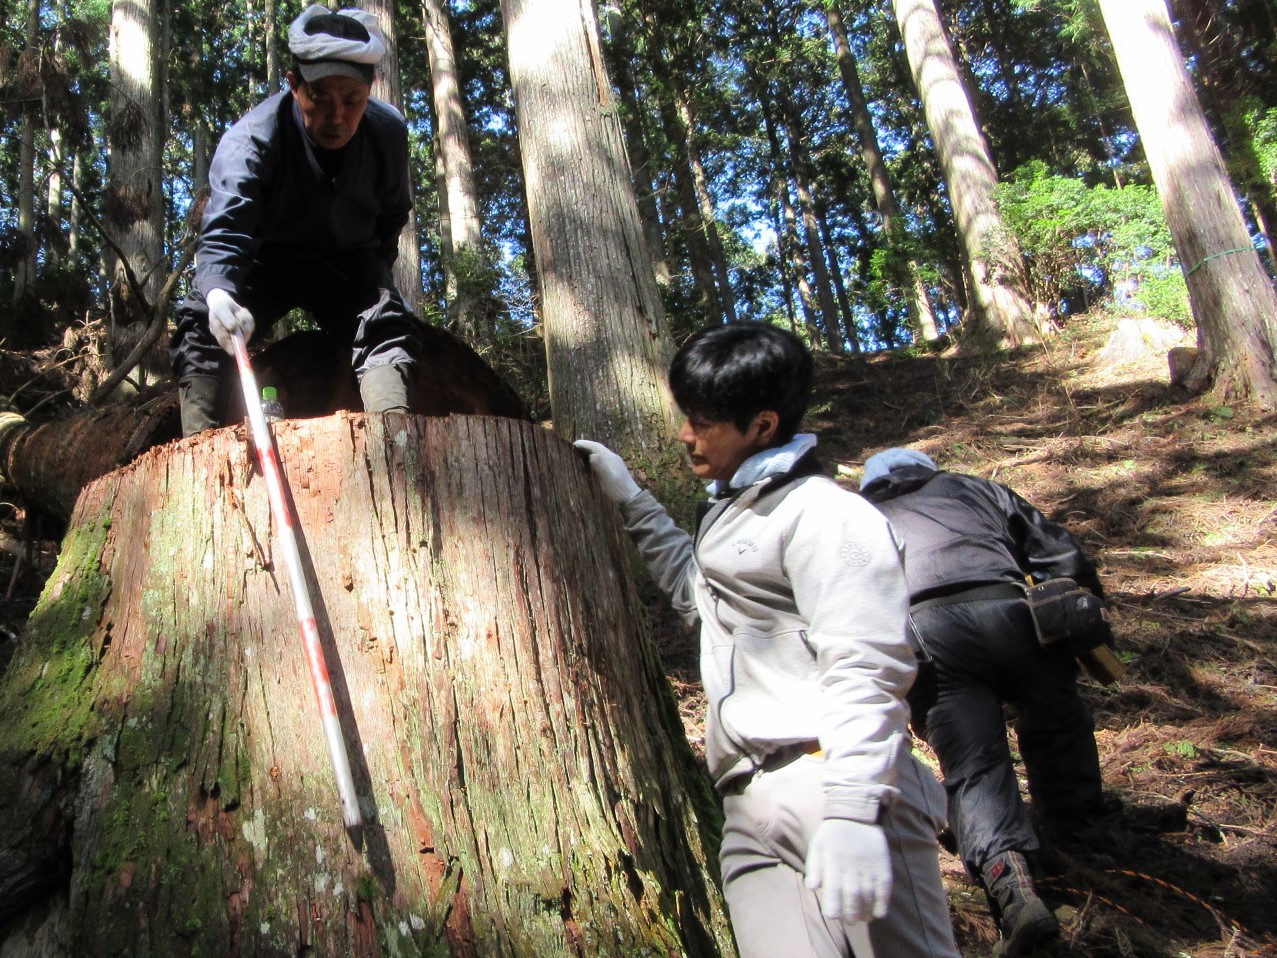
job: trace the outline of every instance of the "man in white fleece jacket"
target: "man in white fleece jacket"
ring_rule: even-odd
[[[945,820],[945,795],[933,776],[911,753],[905,698],[917,668],[907,636],[908,599],[899,547],[888,523],[869,503],[823,476],[813,454],[815,436],[796,433],[810,393],[812,359],[798,337],[765,323],[735,323],[703,331],[682,347],[670,365],[670,387],[687,420],[679,433],[698,477],[714,482],[694,539],[677,527],[652,495],[638,488],[621,458],[597,442],[578,441],[606,495],[620,505],[626,528],[677,611],[701,628],[701,673],[709,704],[706,723],[708,768],[724,803],[725,823],[720,858],[725,896],[742,958],[851,958],[957,958],[935,839]]]

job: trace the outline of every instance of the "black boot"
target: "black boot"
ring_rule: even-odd
[[[1027,860],[1021,852],[1007,851],[996,856],[983,866],[982,875],[990,906],[1003,937],[994,953],[1007,958],[1016,958],[1030,954],[1059,937],[1059,925],[1052,912],[1036,894]]]
[[[220,378],[216,376],[204,375],[188,375],[179,382],[179,393],[182,434],[186,437],[219,426],[219,400]]]

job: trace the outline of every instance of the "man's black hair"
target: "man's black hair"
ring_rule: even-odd
[[[745,431],[758,413],[768,410],[778,413],[777,441],[786,443],[796,433],[809,401],[813,365],[811,356],[802,340],[787,330],[761,322],[735,322],[701,331],[686,342],[676,354],[669,369],[669,382],[675,400],[685,415],[717,422],[731,422],[738,430]]]

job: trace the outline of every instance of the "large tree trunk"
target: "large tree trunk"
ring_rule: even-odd
[[[732,950],[704,832],[715,806],[705,778],[695,766],[630,581],[621,529],[572,448],[542,428],[510,418],[340,415],[274,427],[297,515],[302,552],[364,819],[362,832],[346,833],[262,480],[239,430],[218,430],[156,449],[84,489],[58,562],[0,690],[0,859],[22,885],[3,884],[10,947],[55,935],[64,954],[213,955],[718,955]],[[19,920],[40,889],[53,884],[65,906]]]
[[[49,167],[46,200],[46,214],[49,227],[53,234],[45,249],[46,261],[51,270],[57,270],[61,263],[61,250],[65,237],[63,230],[63,172],[66,160],[61,129],[54,127],[48,130],[49,149],[48,154],[48,163]]]
[[[404,112],[398,52],[397,29],[394,3],[389,0],[366,0],[362,7],[376,17],[386,39],[387,52],[377,70],[372,91],[374,96]],[[418,316],[422,315],[424,301],[421,270],[420,245],[414,208],[410,208],[408,219],[400,233],[397,254],[393,270],[395,283],[408,306]],[[409,176],[410,188],[415,179]]]
[[[110,252],[113,334],[132,324],[151,320],[151,308],[164,280],[162,151],[164,140],[163,103],[163,75],[159,55],[159,0],[114,1],[112,7],[110,38],[111,95],[108,140],[110,149],[106,203],[106,225],[124,259]]]
[[[610,28],[611,40],[604,48],[608,64],[622,102],[621,117],[624,129],[625,146],[631,163],[636,201],[653,265],[653,274],[659,287],[669,288],[672,276],[662,225],[662,218],[654,179],[659,168],[648,148],[644,128],[644,115],[649,112],[641,102],[642,96],[633,66],[637,58],[626,19],[619,14],[611,18]]]
[[[437,182],[439,196],[441,260],[444,274],[449,322],[475,349],[496,346],[497,334],[495,319],[498,308],[494,277],[497,273],[483,242],[480,204],[464,107],[462,81],[455,56],[447,5],[440,0],[422,0],[421,7],[429,63],[432,100],[434,106]]]
[[[602,60],[593,0],[503,0],[501,6],[506,32],[511,81],[516,100],[521,152],[547,348],[551,404],[555,431],[566,439],[585,436],[607,443],[630,460],[664,459],[679,421],[664,378],[672,347],[639,216],[610,82]]]
[[[725,322],[735,322],[737,318],[734,293],[730,281],[730,270],[717,225],[717,216],[709,186],[709,180],[696,139],[697,124],[693,115],[691,100],[685,82],[680,82],[674,91],[680,126],[686,135],[681,145],[686,152],[701,226]]]
[[[970,328],[964,341],[978,349],[988,344],[1020,345],[1031,340],[1036,332],[1018,243],[1004,226],[996,204],[997,171],[961,76],[935,0],[893,0],[897,21],[934,145],[942,166],[974,296]]]
[[[1124,82],[1149,165],[1163,203],[1185,277],[1198,330],[1199,355],[1183,384],[1198,391],[1212,386],[1218,400],[1249,399],[1262,409],[1277,409],[1277,295],[1253,247],[1221,157],[1189,81],[1164,0],[1101,0],[1100,6]]]
[[[35,170],[36,112],[32,104],[24,104],[19,126],[17,227],[19,255],[13,265],[13,304],[22,304],[33,296],[38,249],[35,232]],[[29,51],[37,47],[39,27],[39,0],[28,0],[25,37]],[[16,325],[0,331],[7,339],[22,331]]]
[[[808,280],[808,271],[797,229],[797,214],[793,206],[789,188],[790,181],[770,103],[771,97],[760,98],[772,165],[772,183],[778,212],[777,253],[780,263],[788,263],[793,283],[798,290],[806,341],[812,349],[825,349],[825,334],[818,321],[814,294]]]
[[[1226,161],[1234,182],[1245,193],[1258,229],[1264,239],[1270,268],[1277,267],[1277,251],[1272,242],[1277,233],[1277,184],[1266,173],[1259,159],[1264,150],[1256,140],[1256,131],[1244,116],[1263,95],[1263,87],[1277,58],[1277,24],[1270,12],[1266,18],[1230,15],[1213,0],[1172,0],[1170,12],[1180,32],[1181,45],[1194,61],[1196,86],[1204,92],[1202,105],[1209,116],[1214,113],[1218,145],[1227,150]]]
[[[795,191],[798,201],[798,213],[801,219],[803,240],[807,253],[807,264],[812,276],[831,353],[838,355],[845,353],[844,337],[819,228],[811,167],[803,145],[806,134],[801,124],[801,119],[786,91],[782,89],[777,92],[780,120],[783,126],[788,144]]]
[[[264,8],[265,60],[265,68],[266,88],[269,92],[279,88],[281,84],[281,76],[278,35],[278,10],[276,0],[265,0]]]
[[[674,93],[679,81],[674,68],[673,58],[660,43],[649,40],[647,47],[647,63],[654,77],[652,94],[669,150],[669,175],[673,180],[678,206],[677,235],[685,249],[689,268],[699,294],[702,316],[695,316],[690,324],[685,317],[676,317],[680,335],[689,335],[704,326],[715,325],[726,321],[726,312],[716,278],[712,251],[707,240],[708,232],[696,194],[695,179],[689,150],[690,134],[681,116]],[[650,13],[645,13],[650,33],[661,37],[660,21]]]

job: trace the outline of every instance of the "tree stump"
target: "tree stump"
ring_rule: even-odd
[[[1149,318],[1121,318],[1097,356],[1107,366],[1114,367],[1128,363],[1146,360],[1155,355],[1159,360],[1171,349],[1186,342],[1187,334],[1183,328],[1171,323]]]
[[[688,747],[632,585],[620,526],[570,446],[528,422],[497,417],[338,415],[276,424],[276,437],[299,523],[298,534],[365,822],[358,842],[345,831],[286,576],[275,560],[266,488],[240,430],[223,429],[148,450],[132,463],[89,483],[78,500],[59,561],[0,687],[0,872],[26,880],[0,884],[5,954],[30,954],[54,940],[63,955],[300,955],[705,956],[734,951],[714,880],[717,805]]]
[[[177,439],[181,434],[178,395],[171,382],[125,401],[83,410],[55,421],[29,422],[20,416],[0,414],[0,479],[28,505],[65,523],[80,491],[89,481],[128,463],[147,448]],[[303,331],[286,336],[255,355],[252,362],[260,385],[277,387],[287,418],[313,418],[344,410],[363,411],[349,350],[319,331]],[[475,351],[444,329],[422,325],[423,358],[410,400],[411,412],[423,415],[478,414],[530,419],[530,411],[519,396]],[[246,417],[238,377],[228,376],[223,385],[222,424],[242,423]]]

